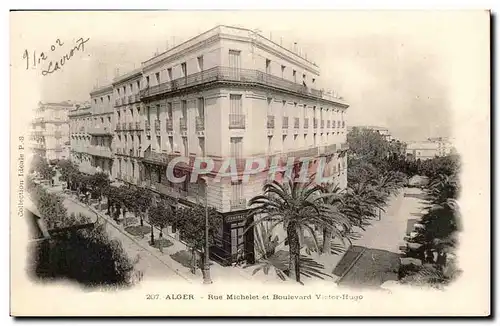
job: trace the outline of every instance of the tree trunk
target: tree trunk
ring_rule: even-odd
[[[159,237],[162,238],[163,238],[163,228],[160,228],[160,232]]]
[[[192,255],[191,260],[191,273],[194,274],[196,273],[196,252],[194,248],[194,246],[191,250]]]
[[[332,230],[328,227],[324,227],[323,230],[323,241],[322,254],[330,255],[331,251],[331,250]]]
[[[141,227],[144,226],[143,218],[143,214],[141,213],[138,214],[140,218],[140,225]]]
[[[151,227],[151,245],[154,245],[154,230],[152,224]]]
[[[112,214],[111,210],[112,202],[108,196],[107,203],[107,215],[110,216],[111,216],[111,212]]]
[[[289,249],[289,277],[296,280],[298,282],[300,282],[300,249],[299,238],[296,227],[294,223],[290,223],[287,227],[287,234]]]

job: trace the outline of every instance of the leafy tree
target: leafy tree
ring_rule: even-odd
[[[143,221],[145,217],[145,216],[149,215],[148,211],[152,203],[151,195],[143,189],[139,188],[135,188],[133,191],[133,209],[132,209],[136,215],[140,218],[140,225],[143,226]]]
[[[87,180],[89,187],[91,190],[93,195],[98,198],[100,208],[102,207],[102,203],[103,195],[104,194],[106,193],[106,189],[109,187],[110,183],[109,177],[106,173],[100,172],[89,176]]]
[[[49,165],[45,159],[38,155],[34,155],[31,162],[31,171],[34,172],[38,173],[44,180],[52,180],[56,173],[53,168]]]
[[[75,178],[75,175],[80,174],[78,167],[78,166],[69,160],[59,160],[57,164],[57,168],[58,167],[61,174],[61,180],[66,181],[67,183],[67,188],[70,189],[74,178]]]
[[[154,206],[149,210],[149,221],[152,226],[157,226],[160,230],[160,238],[164,237],[163,236],[163,229],[174,222],[174,218],[172,210],[169,206],[164,204],[161,202]],[[154,239],[152,237],[151,242],[154,243]]]
[[[200,253],[204,252],[206,243],[205,230],[205,216],[206,212],[204,206],[197,204],[191,207],[181,208],[177,210],[176,219],[176,225],[187,244],[191,249],[192,256],[194,263],[196,260],[196,252]],[[209,230],[208,246],[213,246],[215,243],[215,237],[222,224],[222,215],[215,209],[211,207],[208,207],[208,232]],[[201,253],[199,266],[202,267],[205,263],[205,257]],[[195,268],[196,264],[191,265]]]

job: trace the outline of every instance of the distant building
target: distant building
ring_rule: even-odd
[[[69,154],[70,143],[69,136],[69,123],[68,114],[70,110],[74,108],[75,103],[71,102],[48,103],[39,102],[38,106],[35,111],[35,117],[31,125],[30,146],[34,153],[46,158],[48,162],[61,159],[69,159]]]
[[[365,125],[367,126],[361,125],[357,126],[351,126],[348,131],[350,131],[354,128],[370,130],[374,131],[385,137],[386,140],[389,141],[393,140],[393,138],[388,128],[377,126]]]
[[[429,138],[424,141],[415,141],[407,142],[406,154],[408,158],[418,159],[423,160],[450,155],[455,151],[452,143],[449,138],[441,137],[434,138]]]

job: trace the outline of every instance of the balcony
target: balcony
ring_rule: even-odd
[[[114,130],[118,131],[121,131],[121,127],[120,123],[117,123],[116,125],[116,129]]]
[[[169,162],[173,159],[180,156],[178,155],[180,154],[173,154],[161,153],[153,151],[148,151],[144,152],[143,160],[150,163],[162,165],[168,165]]]
[[[299,118],[294,118],[294,127],[295,129],[299,129],[300,124],[299,122]]]
[[[128,130],[127,127],[127,123],[125,122],[123,122],[121,127],[122,129],[122,131]]]
[[[325,125],[325,124],[324,120],[321,120],[321,128],[323,129]]]
[[[135,123],[133,122],[129,122],[128,125],[128,130],[135,130]]]
[[[111,127],[105,126],[98,126],[96,127],[92,127],[88,128],[87,133],[91,135],[97,135],[95,136],[104,135],[113,135],[113,133],[111,129]]]
[[[314,118],[313,121],[313,128],[316,129],[318,128],[318,122],[316,118]]]
[[[145,121],[145,129],[146,131],[150,131],[151,127],[150,129],[150,121]]]
[[[172,119],[168,119],[166,122],[166,128],[167,132],[172,132],[173,130],[173,121]]]
[[[91,155],[96,156],[109,158],[113,158],[113,154],[110,147],[102,146],[89,146],[88,149],[88,153]]]
[[[235,200],[230,200],[230,209],[231,211],[236,210],[242,210],[246,209],[246,199],[239,199]]]
[[[310,119],[306,118],[304,120],[304,129],[308,129],[309,125],[309,120]]]
[[[274,129],[275,127],[275,116],[271,115],[268,115],[267,118],[267,128],[270,129]]]
[[[289,121],[288,117],[283,117],[282,122],[282,128],[284,129],[288,129],[289,126],[288,121]]]
[[[229,114],[229,128],[232,129],[245,129],[245,115],[243,114]]]
[[[130,99],[126,96],[124,96],[123,99],[123,104],[125,105],[129,103],[128,99]]]
[[[304,86],[304,85],[256,70],[235,68],[219,66],[209,69],[154,86],[148,86],[140,92],[141,98],[148,98],[167,93],[176,92],[188,88],[202,86],[209,84],[219,83],[242,84],[252,86],[262,86],[281,90],[289,93],[300,94],[306,97],[339,103],[343,103],[342,98],[334,98],[327,92]]]
[[[134,95],[129,95],[128,98],[128,103],[134,103],[135,101]]]
[[[141,123],[139,122],[135,122],[135,130],[141,130],[144,128],[141,127]]]
[[[58,131],[55,131],[54,133],[54,137],[57,138],[62,138],[62,132]]]
[[[180,130],[187,130],[187,122],[186,118],[181,118],[183,117],[179,118]]]
[[[123,149],[121,148],[116,148],[116,154],[118,155],[122,155],[123,153]]]
[[[196,130],[197,132],[200,131],[204,131],[205,129],[204,118],[202,117],[196,117],[196,123],[195,121],[196,126]]]
[[[122,105],[122,101],[121,98],[119,98],[115,100],[115,106],[121,106]]]
[[[158,134],[160,131],[160,120],[156,119],[154,122],[155,128],[155,130]]]
[[[327,129],[331,128],[330,127],[330,120],[327,120]]]

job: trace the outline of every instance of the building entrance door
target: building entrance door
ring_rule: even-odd
[[[237,262],[245,259],[245,248],[244,235],[245,221],[237,223],[232,224],[231,231],[231,254],[233,262]]]

